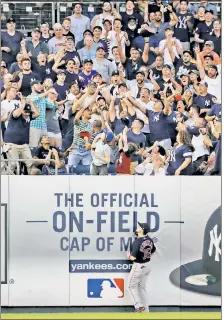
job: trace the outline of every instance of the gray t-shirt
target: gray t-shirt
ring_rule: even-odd
[[[82,40],[83,38],[83,34],[86,29],[90,29],[90,19],[82,14],[79,18],[75,17],[75,15],[73,15],[68,17],[71,19],[71,26],[70,31],[74,34],[75,38],[75,44],[77,44],[77,42]]]
[[[158,41],[164,40],[165,38],[165,29],[171,24],[168,22],[164,23],[161,23],[158,28],[157,26],[156,26],[152,23],[151,22],[149,26],[156,31],[156,34],[155,35]]]
[[[49,52],[48,46],[47,44],[43,42],[39,42],[39,44],[38,45],[34,47],[33,42],[30,40],[26,40],[26,49],[27,53],[31,52],[32,56],[31,57],[31,61],[34,63],[38,62],[37,61],[37,56],[40,54],[38,53],[48,54]]]
[[[46,115],[47,131],[52,133],[57,134],[61,132],[59,125],[58,113],[56,109],[54,108],[52,109],[46,109]]]
[[[63,45],[64,41],[63,39],[59,40],[57,40],[54,36],[53,38],[49,40],[48,44],[49,50],[49,54],[56,54],[60,49]]]
[[[114,64],[112,64],[112,62],[106,59],[104,59],[101,61],[100,62],[95,59],[93,59],[93,70],[95,70],[100,74],[101,74],[103,78],[104,78],[108,85],[110,83],[110,79],[112,72],[116,70]]]

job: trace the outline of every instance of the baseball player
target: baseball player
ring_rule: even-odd
[[[150,272],[150,262],[151,256],[156,250],[155,246],[152,239],[147,235],[149,233],[150,229],[149,225],[145,223],[138,222],[138,226],[136,232],[137,237],[133,243],[131,252],[127,252],[127,258],[134,262],[128,279],[128,286],[129,292],[133,301],[136,312],[149,312],[147,294],[147,279]]]

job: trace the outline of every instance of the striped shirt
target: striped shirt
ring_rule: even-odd
[[[92,125],[90,122],[85,122],[81,120],[79,120],[77,124],[76,122],[74,125],[74,132],[73,143],[73,147],[76,149],[85,149],[85,142],[84,138],[81,138],[80,135],[81,132],[87,132],[91,134],[93,130]]]
[[[33,93],[27,97],[34,102],[40,113],[39,117],[32,121],[30,126],[37,129],[45,129],[47,128],[46,121],[46,109],[52,109],[58,107],[53,103],[49,101],[49,100],[45,98],[41,98],[39,94],[35,93]]]

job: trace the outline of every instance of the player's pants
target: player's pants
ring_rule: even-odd
[[[145,312],[149,312],[148,303],[147,282],[148,277],[150,273],[150,262],[149,262],[141,264],[139,263],[134,263],[128,278],[128,288],[131,298],[136,309],[137,309],[143,306],[145,307]]]

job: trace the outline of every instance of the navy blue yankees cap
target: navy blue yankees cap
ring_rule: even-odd
[[[189,263],[183,265],[171,272],[170,277],[170,281],[176,286],[183,289],[194,292],[204,294],[217,296],[221,296],[221,207],[218,207],[212,214],[208,220],[205,229],[204,234],[204,238],[202,256],[200,260],[193,261]]]

